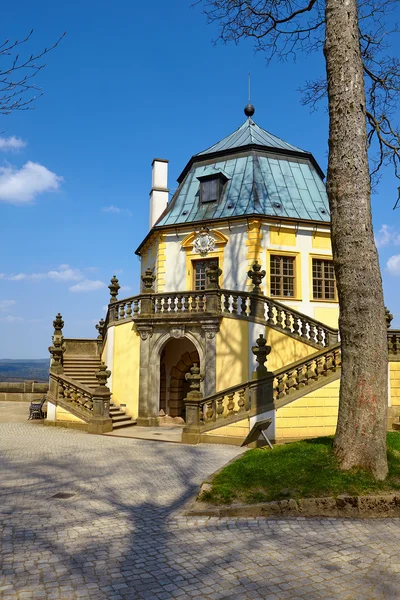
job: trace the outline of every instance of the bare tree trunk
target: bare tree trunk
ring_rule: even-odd
[[[328,81],[329,110],[330,124],[327,187],[332,219],[332,242],[340,306],[339,324],[342,348],[342,369],[338,423],[334,443],[335,452],[344,470],[359,466],[370,470],[378,480],[387,476],[386,434],[388,389],[387,378],[387,337],[381,276],[372,227],[366,127],[366,104],[362,61],[360,51],[356,0],[326,0],[326,36],[324,49]]]

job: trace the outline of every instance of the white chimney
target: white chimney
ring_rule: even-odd
[[[154,158],[152,165],[152,188],[150,194],[150,220],[149,224],[151,229],[159,218],[167,206],[168,202],[168,196],[169,190],[167,186],[168,184],[168,160],[159,158]]]

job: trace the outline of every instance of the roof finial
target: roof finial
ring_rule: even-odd
[[[255,109],[250,100],[251,95],[250,92],[251,81],[250,76],[250,71],[248,74],[248,103],[245,108],[244,112],[247,117],[252,117],[255,111]]]

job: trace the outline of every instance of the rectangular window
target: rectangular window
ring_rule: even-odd
[[[207,289],[207,283],[206,268],[212,265],[218,265],[218,259],[214,258],[213,259],[199,260],[193,261],[194,285],[194,290],[198,291],[202,291]]]
[[[270,287],[271,285],[270,294],[272,296],[285,297],[295,297],[295,257],[276,255],[271,255],[270,260]]]
[[[333,261],[328,259],[318,259],[312,258],[312,265],[313,289],[313,299],[326,300],[336,300],[336,288]]]

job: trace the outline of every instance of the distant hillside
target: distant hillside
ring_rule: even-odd
[[[22,360],[12,359],[0,359],[0,381],[17,381],[34,380],[40,382],[48,382],[49,363],[49,359]]]

